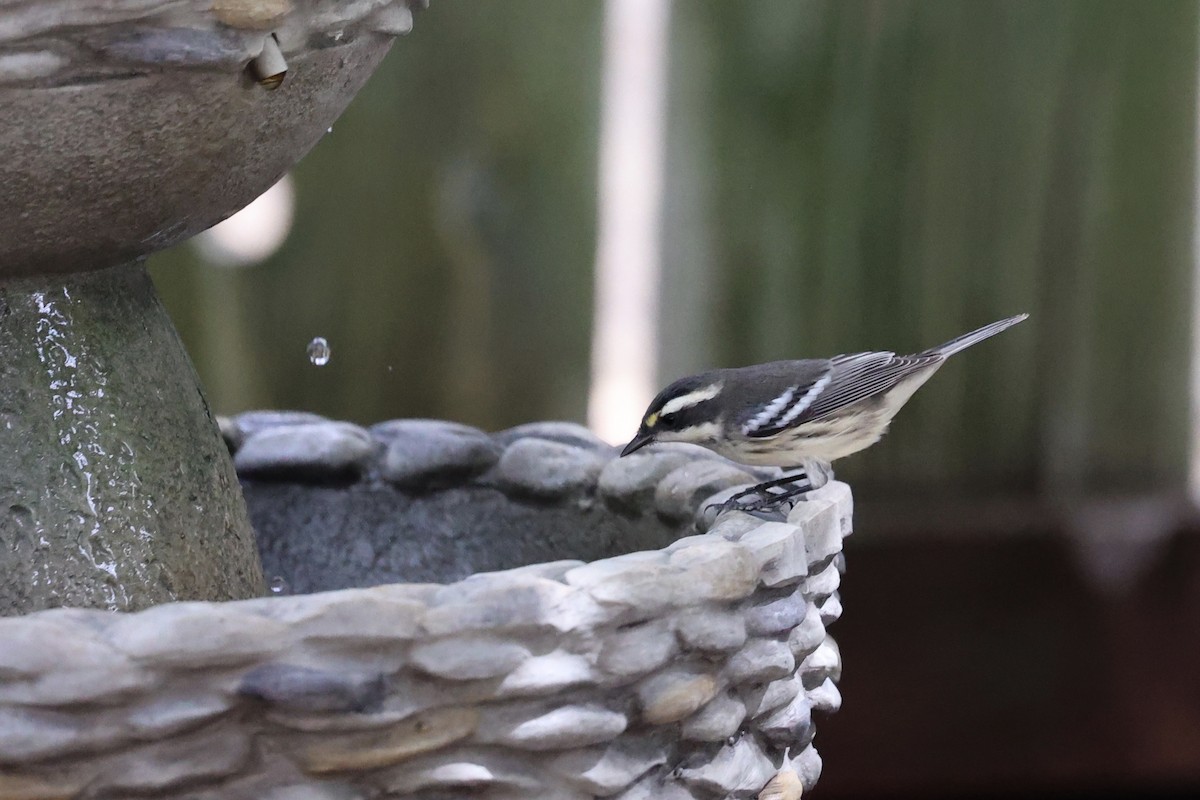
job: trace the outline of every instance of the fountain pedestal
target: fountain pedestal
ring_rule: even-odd
[[[262,594],[262,576],[237,479],[186,354],[141,262],[103,270],[59,276],[54,282],[27,277],[0,283],[0,454],[0,529],[5,546],[0,565],[0,611],[68,605],[134,610],[174,599],[232,599]]]

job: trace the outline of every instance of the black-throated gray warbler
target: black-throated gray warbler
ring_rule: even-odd
[[[892,352],[864,352],[821,359],[778,361],[739,368],[719,369],[683,378],[669,385],[650,403],[636,435],[622,451],[622,457],[655,442],[687,442],[704,446],[730,459],[747,465],[803,468],[807,481],[801,486],[797,474],[760,484],[730,499],[727,506],[757,510],[774,506],[826,483],[832,475],[830,462],[869,447],[883,437],[892,419],[914,393],[951,356],[1028,318],[1025,313],[990,324],[920,353],[901,357]],[[751,493],[759,496],[757,502],[741,504],[734,502]],[[772,494],[768,489],[793,484],[792,490]]]

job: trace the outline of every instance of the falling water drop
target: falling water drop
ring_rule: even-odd
[[[308,357],[311,363],[316,366],[324,366],[329,362],[331,353],[329,345],[326,339],[322,337],[315,337],[309,344],[307,350]]]
[[[274,595],[280,595],[288,593],[288,585],[286,580],[281,576],[276,576],[271,579],[269,586],[270,592]]]

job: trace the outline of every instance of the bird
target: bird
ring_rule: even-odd
[[[723,507],[752,511],[775,510],[783,503],[800,497],[832,480],[832,462],[871,446],[882,438],[896,414],[949,357],[1024,321],[1029,314],[1019,314],[992,323],[913,355],[900,355],[886,350],[845,354],[826,359],[783,360],[742,367],[713,370],[675,380],[651,401],[632,440],[621,451],[622,458],[656,442],[686,442],[702,446],[744,465],[802,469],[804,475],[789,475],[753,486],[727,500]]]

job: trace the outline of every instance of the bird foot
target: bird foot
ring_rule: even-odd
[[[705,510],[716,509],[716,515],[730,511],[740,511],[764,519],[785,519],[794,503],[806,500],[805,495],[815,488],[811,479],[805,474],[787,476],[757,484],[734,495],[723,502],[710,505]]]

